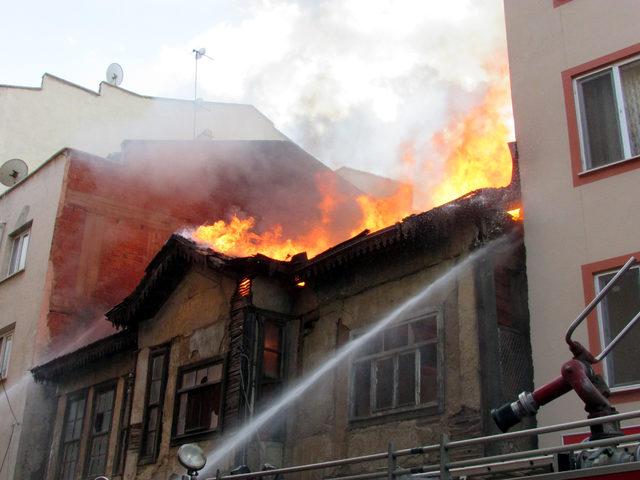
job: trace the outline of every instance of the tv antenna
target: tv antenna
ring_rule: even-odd
[[[28,173],[28,166],[23,160],[16,158],[6,161],[0,168],[0,183],[8,187],[11,187],[24,179]]]
[[[203,57],[213,60],[215,60],[206,54],[206,48],[205,47],[197,49],[192,49],[192,53],[194,53],[195,63],[194,87],[193,110],[193,138],[195,141],[196,135],[196,114],[197,90],[198,65],[198,61]]]
[[[117,63],[112,63],[107,69],[106,74],[106,78],[107,82],[113,85],[118,86],[122,83],[123,77],[124,75],[122,67]]]

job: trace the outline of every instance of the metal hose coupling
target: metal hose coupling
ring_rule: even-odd
[[[522,392],[516,401],[504,405],[496,409],[491,409],[491,416],[498,427],[502,432],[506,432],[513,426],[517,424],[526,416],[533,416],[539,411],[539,406],[533,397],[532,393],[528,392]]]

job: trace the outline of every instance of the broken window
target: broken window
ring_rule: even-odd
[[[58,471],[58,480],[74,480],[78,469],[80,442],[82,431],[86,400],[86,392],[81,392],[67,396],[67,401],[63,429],[62,427],[61,452],[60,463]]]
[[[140,463],[151,463],[155,461],[157,457],[161,434],[162,426],[162,415],[166,385],[169,357],[169,346],[162,346],[153,349],[150,354],[147,381],[147,388],[140,459]]]
[[[394,411],[408,410],[426,406],[437,405],[439,384],[438,339],[438,315],[433,313],[392,325],[381,332],[360,348],[354,357],[351,372],[351,418],[361,418],[384,414]]]
[[[223,365],[222,360],[216,360],[182,368],[178,376],[178,389],[176,395],[176,401],[174,437],[179,437],[194,434],[214,431],[218,428],[221,410]]]
[[[109,436],[111,429],[112,420],[115,395],[115,383],[95,389],[93,397],[93,409],[87,458],[87,475],[91,478],[105,474],[108,450]]]
[[[598,313],[603,349],[615,337],[640,310],[640,268],[634,266],[624,274],[607,294],[598,307]],[[626,335],[604,359],[605,371],[605,377],[610,387],[622,388],[640,384],[640,364],[637,360],[637,347],[640,342],[640,329],[632,328]],[[616,271],[595,275],[596,291],[597,293],[612,279]]]

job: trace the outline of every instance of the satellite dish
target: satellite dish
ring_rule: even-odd
[[[107,82],[113,85],[118,86],[122,83],[123,75],[123,70],[121,66],[116,63],[112,63],[108,68],[106,74],[106,78]]]
[[[15,185],[26,177],[28,172],[28,166],[23,160],[15,158],[17,159],[12,159],[4,163],[0,168],[0,183],[8,187]]]

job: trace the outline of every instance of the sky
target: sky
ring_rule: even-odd
[[[502,0],[187,0],[33,1],[11,2],[0,0],[0,84],[39,86],[42,73],[50,73],[96,91],[110,62],[118,62],[125,72],[122,87],[141,94],[192,99],[194,94],[194,48],[205,48],[209,57],[199,60],[197,97],[210,101],[251,103],[269,117],[282,132],[333,168],[345,165],[395,177],[404,146],[409,142],[427,155],[436,154],[431,148],[432,136],[456,115],[472,108],[489,86],[491,77],[488,66],[507,62]]]

